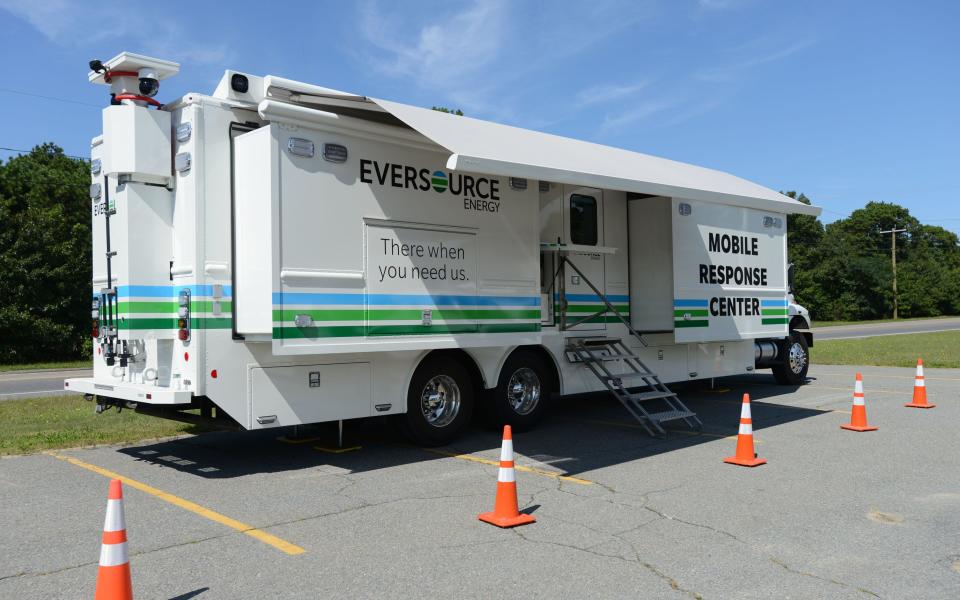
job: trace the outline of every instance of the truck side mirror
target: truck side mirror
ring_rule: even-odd
[[[791,263],[788,265],[787,276],[788,291],[792,293],[794,286],[794,265],[795,264]]]

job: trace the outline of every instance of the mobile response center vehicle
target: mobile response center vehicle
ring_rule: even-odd
[[[66,380],[66,389],[96,395],[99,409],[113,405],[179,420],[205,419],[252,429],[391,415],[420,443],[443,443],[453,438],[477,408],[513,425],[530,426],[542,415],[549,396],[609,389],[651,433],[664,433],[663,423],[679,419],[695,427],[700,421],[665,384],[772,368],[779,382],[799,383],[806,374],[811,333],[789,329],[785,218],[789,213],[819,214],[819,210],[732,175],[656,157],[277,78],[227,71],[212,95],[191,93],[161,106],[154,98],[162,80],[178,72],[176,63],[125,53],[106,62],[92,61],[89,81],[111,87],[111,103],[103,111],[103,133],[92,142],[93,296],[94,377]]]

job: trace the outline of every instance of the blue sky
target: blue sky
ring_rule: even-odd
[[[915,2],[727,0],[535,1],[392,2],[388,1],[295,3],[71,2],[64,0],[0,0],[0,53],[7,58],[0,90],[0,147],[23,149],[48,140],[62,145],[69,154],[87,155],[89,139],[98,132],[105,88],[86,84],[86,61],[129,50],[181,62],[181,73],[161,86],[161,101],[191,91],[211,93],[224,68],[284,76],[334,88],[425,106],[439,104],[461,108],[472,116],[589,140],[724,170],[776,189],[803,191],[825,209],[824,220],[833,220],[873,200],[903,203],[920,220],[960,230],[960,2]]]

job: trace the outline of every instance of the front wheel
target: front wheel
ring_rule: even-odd
[[[474,407],[474,383],[468,371],[458,361],[446,356],[428,357],[416,370],[412,378],[408,392],[406,414],[396,416],[398,424],[403,433],[415,443],[428,446],[444,445],[453,441],[470,421]]]
[[[494,390],[491,400],[493,416],[497,426],[508,424],[519,431],[531,428],[543,418],[547,401],[552,393],[552,372],[538,354],[524,350],[520,350],[513,353],[506,362],[501,372],[498,384]]]
[[[791,331],[789,337],[781,342],[781,355],[782,361],[771,369],[777,382],[782,385],[799,385],[805,382],[809,367],[809,349],[804,335],[795,331]]]

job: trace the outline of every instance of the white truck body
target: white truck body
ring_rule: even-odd
[[[564,358],[568,337],[621,337],[666,383],[734,375],[754,370],[756,341],[787,337],[786,214],[819,211],[732,176],[651,157],[274,78],[245,75],[246,92],[233,89],[237,73],[228,70],[214,95],[190,94],[158,110],[127,101],[103,109],[104,132],[92,144],[93,292],[100,304],[93,377],[67,380],[67,388],[122,402],[185,408],[204,398],[246,430],[404,413],[413,372],[429,352],[454,348],[469,358],[483,388],[495,388],[507,359],[517,347],[539,348],[550,356],[563,395],[605,389],[585,367]],[[591,283],[644,335],[645,347],[613,313],[568,328],[573,321],[604,308]],[[563,282],[551,283],[559,255],[567,256],[583,276],[566,269]],[[116,66],[149,59],[125,54],[111,61]],[[628,159],[664,167],[638,172]],[[125,353],[124,365],[104,358]]]

